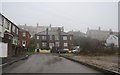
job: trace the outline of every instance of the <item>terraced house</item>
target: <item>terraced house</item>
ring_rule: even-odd
[[[47,28],[45,31],[37,33],[36,35],[35,33],[35,40],[36,48],[41,49],[48,48],[52,49],[52,48],[67,49],[71,50],[73,45],[73,36],[63,31],[62,32],[60,28],[55,29],[55,30],[51,28],[51,30]]]
[[[0,48],[1,50],[0,51],[4,53],[1,53],[5,55],[0,55],[0,57],[8,57],[16,55],[18,55],[21,51],[23,49],[17,48],[20,47],[22,48],[22,47],[19,43],[19,41],[23,38],[19,38],[20,36],[19,32],[20,32],[21,29],[15,24],[3,15],[1,13],[0,16]]]
[[[0,42],[2,46],[2,50],[5,50],[1,52],[7,52],[7,56],[5,53],[5,57],[10,56],[12,56],[12,52],[13,54],[12,49],[12,43],[13,39],[12,41],[13,35],[11,33],[11,28],[13,24],[11,21],[1,14],[0,15],[0,32],[1,42]]]

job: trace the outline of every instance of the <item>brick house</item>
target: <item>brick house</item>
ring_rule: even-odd
[[[30,38],[31,36],[29,32],[25,30],[21,29],[19,32],[19,45],[21,46],[28,47],[30,44]]]
[[[36,34],[35,35],[35,42],[36,48],[43,49],[44,48],[48,48],[53,49],[51,48],[56,47],[62,49],[67,49],[71,50],[73,45],[73,36],[65,32],[61,31],[60,27],[59,29],[58,27],[57,31],[53,30],[54,31],[50,30],[50,32],[47,28],[46,31],[40,32]]]

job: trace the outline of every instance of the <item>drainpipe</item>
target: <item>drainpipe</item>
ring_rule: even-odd
[[[49,44],[48,35],[48,28],[47,26],[46,32],[47,44],[47,48],[49,48]]]

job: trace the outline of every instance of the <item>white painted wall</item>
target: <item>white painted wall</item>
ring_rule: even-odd
[[[0,37],[4,37],[4,32],[6,31],[11,32],[11,23],[9,21],[9,29],[5,29],[7,28],[7,23],[5,22],[9,20],[7,20],[3,17],[0,15]],[[2,22],[3,22],[3,26],[2,27]],[[3,18],[3,21],[2,20]]]
[[[0,57],[7,57],[8,53],[8,44],[6,43],[0,42]]]
[[[2,26],[2,15],[0,13],[0,37],[4,37],[3,33],[2,29],[3,31]]]
[[[114,45],[118,47],[118,37],[114,35],[110,35],[107,39],[106,42],[107,46],[108,46],[113,43]]]

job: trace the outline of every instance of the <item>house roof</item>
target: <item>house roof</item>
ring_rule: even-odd
[[[107,31],[99,30],[88,30],[86,34],[87,34],[88,37],[90,37],[100,40],[106,40],[110,34],[111,31]],[[113,35],[118,36],[118,32],[113,32]]]
[[[81,37],[85,37],[87,35],[85,33],[78,31],[69,31],[68,33],[74,36],[76,36],[79,37],[77,36]]]
[[[58,31],[48,31],[48,34],[49,35],[58,35]],[[46,31],[41,32],[37,33],[37,35],[46,35],[47,33]],[[61,35],[71,35],[65,32],[61,31],[60,34]]]

